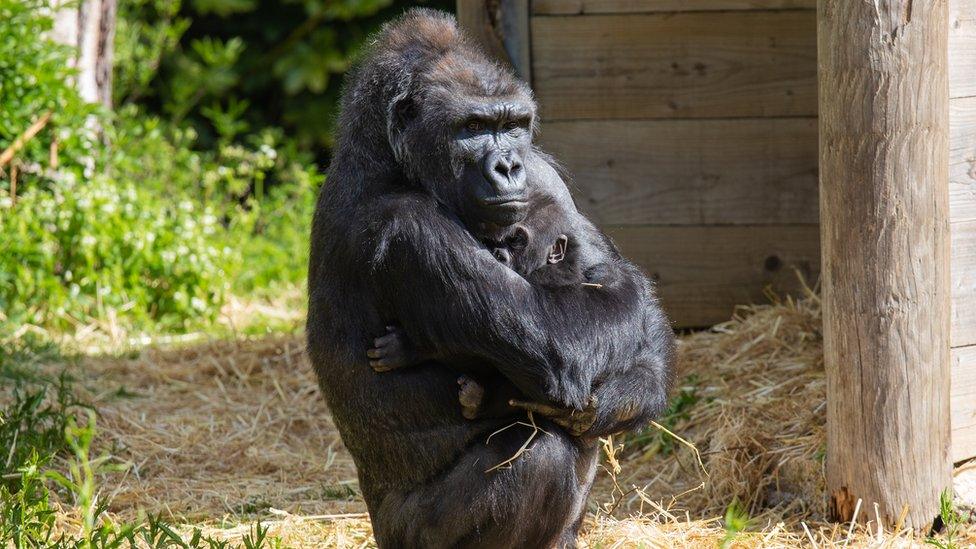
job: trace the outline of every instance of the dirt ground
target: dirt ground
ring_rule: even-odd
[[[742,309],[731,322],[682,338],[680,382],[670,414],[641,436],[620,437],[607,443],[611,456],[598,477],[581,543],[588,547],[745,547],[918,546],[923,540],[903,530],[887,531],[826,522],[823,478],[825,385],[822,367],[819,302],[810,298]],[[299,336],[204,341],[172,348],[146,348],[133,358],[91,357],[81,360],[76,373],[98,408],[99,450],[131,465],[128,470],[103,479],[103,496],[109,499],[111,512],[125,518],[145,512],[160,513],[182,524],[200,525],[229,538],[238,538],[259,518],[289,547],[355,547],[372,545],[364,504],[359,497],[354,466],[336,432],[303,353],[303,342]],[[976,545],[976,528],[963,524],[955,540],[957,548]],[[723,519],[734,500],[742,510],[742,533]],[[662,429],[672,430],[681,440],[668,436]]]

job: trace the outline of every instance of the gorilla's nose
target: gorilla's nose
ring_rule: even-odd
[[[499,153],[488,158],[484,166],[485,176],[499,197],[520,196],[525,189],[525,171],[518,155]]]

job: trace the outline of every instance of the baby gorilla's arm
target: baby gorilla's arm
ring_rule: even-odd
[[[458,380],[459,391],[458,396],[464,418],[471,420],[494,417],[504,417],[512,414],[513,409],[520,408],[548,418],[565,429],[572,436],[579,436],[587,431],[594,421],[596,413],[596,399],[592,396],[586,408],[582,410],[563,408],[541,403],[527,402],[512,384],[499,375],[487,381],[487,387],[470,376],[462,375]],[[400,368],[415,365],[424,360],[436,359],[417,349],[403,330],[395,326],[386,326],[387,334],[374,339],[374,346],[367,351],[370,365],[376,372],[387,372]]]

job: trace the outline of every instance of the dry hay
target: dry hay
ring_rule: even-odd
[[[147,349],[133,359],[89,358],[82,362],[80,376],[98,405],[101,450],[133,464],[129,471],[103,480],[113,513],[129,518],[141,510],[162,514],[182,523],[203,525],[206,533],[238,540],[258,517],[289,547],[354,547],[371,545],[370,528],[357,489],[353,465],[334,430],[302,351],[298,336],[235,341],[214,341],[179,349]],[[683,408],[662,423],[696,446],[707,474],[703,473],[692,450],[652,430],[645,438],[628,437],[614,456],[621,461],[619,474],[602,473],[598,480],[581,544],[588,547],[716,547],[727,535],[721,518],[732,500],[740,501],[751,517],[747,531],[735,537],[732,547],[917,546],[921,541],[907,532],[879,532],[825,522],[823,475],[825,381],[822,369],[819,300],[814,297],[740,309],[732,321],[682,338],[679,380],[685,395]],[[976,532],[969,530],[959,547],[976,543]]]
[[[98,408],[101,449],[132,465],[126,473],[108,483],[116,486],[112,495],[112,510],[127,516],[141,509],[191,520],[267,513],[268,506],[281,506],[293,512],[313,514],[363,512],[366,508],[356,497],[356,474],[350,456],[345,452],[303,354],[304,344],[294,336],[246,341],[215,341],[182,349],[145,351],[136,359],[87,360],[83,365],[85,385],[101,388],[102,394],[92,395]]]
[[[626,465],[616,481],[635,490],[622,500],[623,510],[632,510],[646,499],[665,501],[665,510],[703,518],[721,515],[732,500],[737,500],[753,515],[788,516],[821,519],[826,513],[821,465],[824,448],[825,382],[823,372],[818,299],[811,298],[800,301],[787,300],[773,306],[740,307],[735,318],[710,330],[689,335],[681,339],[678,389],[687,396],[688,406],[674,423],[676,432],[697,447],[708,475],[701,473],[692,453],[678,446],[672,456],[663,451],[660,440],[641,448],[625,448],[622,452]],[[674,501],[670,501],[673,494],[683,494]]]

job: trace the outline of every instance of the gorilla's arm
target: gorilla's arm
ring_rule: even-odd
[[[620,432],[638,430],[663,413],[667,406],[667,398],[673,383],[676,358],[676,348],[674,336],[668,320],[652,296],[648,296],[643,302],[644,308],[643,335],[635,361],[607,374],[604,379],[598,381],[594,393],[597,404],[596,419],[585,435],[591,437],[600,437]]]
[[[419,347],[433,350],[437,356],[476,356],[486,360],[520,389],[530,399],[582,409],[588,401],[594,376],[636,356],[643,334],[644,292],[649,291],[648,281],[635,269],[611,288],[566,287],[548,288],[534,286],[495,260],[459,221],[443,210],[431,196],[417,192],[383,194],[370,209],[357,217],[368,220],[362,234],[366,239],[359,249],[372,250],[370,276],[389,320],[396,320]]]

